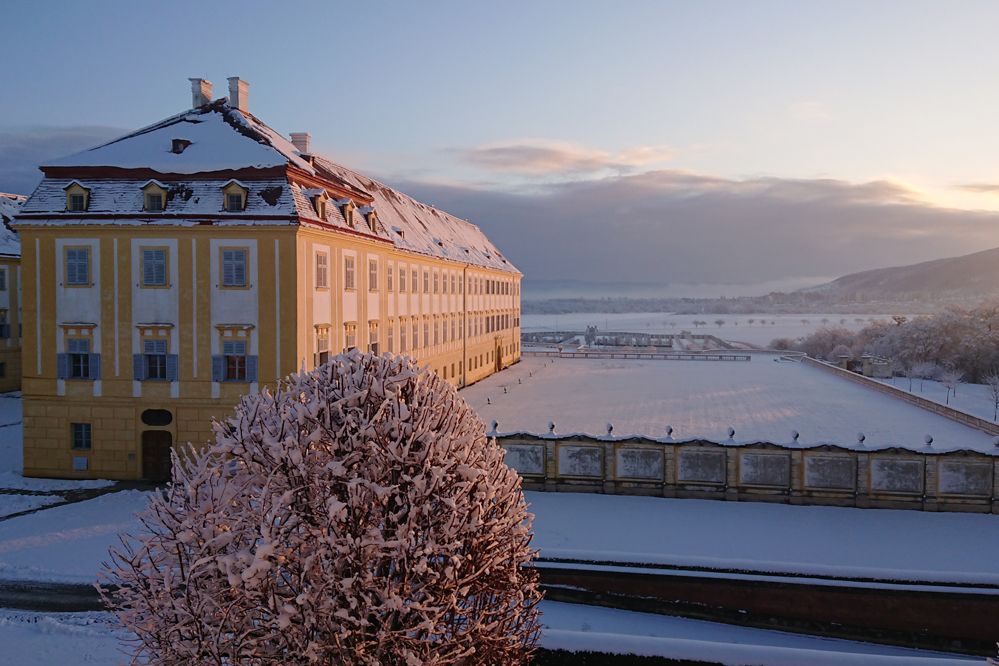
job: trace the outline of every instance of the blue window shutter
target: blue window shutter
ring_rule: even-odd
[[[69,374],[69,363],[68,354],[57,354],[57,378],[62,379],[68,378]]]
[[[101,354],[89,354],[89,359],[90,379],[96,380],[101,378]]]
[[[246,356],[246,378],[248,382],[254,382],[258,381],[258,356]]]
[[[179,359],[177,354],[168,354],[166,358],[166,372],[168,381],[177,381],[179,374]]]
[[[133,354],[133,376],[135,380],[140,381],[145,380],[145,371],[144,358],[142,354]]]
[[[219,355],[214,355],[212,358],[212,381],[217,382],[223,381],[225,372],[225,360],[223,356]]]

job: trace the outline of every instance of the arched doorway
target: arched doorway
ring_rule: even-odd
[[[171,481],[171,460],[172,436],[169,431],[161,430],[148,430],[142,432],[142,457],[143,479],[158,483]]]

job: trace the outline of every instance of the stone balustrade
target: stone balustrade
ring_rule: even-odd
[[[523,476],[525,489],[772,502],[811,505],[999,513],[999,447],[993,454],[967,450],[940,452],[935,451],[855,446],[717,442],[696,439],[687,441],[659,440],[653,438],[515,433],[493,434],[506,452],[506,462]]]

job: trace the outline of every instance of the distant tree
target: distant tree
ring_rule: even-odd
[[[141,521],[144,531],[113,552],[102,593],[121,623],[135,635],[134,663],[178,664],[519,664],[527,661],[539,635],[537,570],[532,567],[531,522],[518,474],[504,463],[503,449],[485,434],[485,426],[452,386],[408,357],[354,353],[337,356],[312,372],[291,375],[274,390],[244,396],[231,417],[214,425],[216,442],[202,451],[191,449],[173,461],[173,484],[153,495]]]
[[[747,322],[751,327],[756,321],[756,319],[754,318],[749,318],[747,321]]]
[[[847,321],[847,319],[845,318],[841,318],[839,321],[840,325],[845,325]]]
[[[802,325],[806,325],[810,324],[810,320],[808,319],[804,319],[804,318],[800,320],[800,322]]]
[[[994,414],[993,421],[999,422],[999,373],[994,371],[984,377],[984,382],[989,391],[989,395],[994,404]]]
[[[714,320],[714,323],[720,328],[726,323],[724,319],[718,319]]]
[[[935,363],[924,361],[918,362],[913,365],[913,374],[920,379],[920,390],[922,393],[925,379],[932,379],[936,377],[939,371],[938,367]]]
[[[965,376],[963,372],[954,368],[949,368],[940,374],[940,381],[947,390],[947,394],[945,404],[949,405],[949,400],[952,394],[956,396],[957,387]]]
[[[905,324],[908,320],[907,316],[899,315],[893,315],[891,318],[893,322],[894,322],[896,326],[901,326]]]
[[[795,341],[786,337],[784,338],[777,338],[771,341],[768,347],[773,350],[793,350],[795,346]]]
[[[827,361],[838,363],[842,357],[846,357],[852,360],[853,354],[849,347],[843,344],[839,344],[832,349],[826,357]]]
[[[828,325],[829,321],[829,319],[827,318],[823,318],[820,320],[822,325]]]

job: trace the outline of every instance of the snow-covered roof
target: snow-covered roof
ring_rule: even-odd
[[[196,109],[189,110],[94,148],[49,162],[43,168],[50,176],[41,183],[24,208],[23,224],[64,224],[79,222],[122,224],[161,223],[203,215],[236,224],[237,220],[267,217],[271,224],[299,223],[338,228],[382,239],[405,251],[511,272],[518,272],[477,226],[427,205],[322,156],[300,154],[293,144],[253,115],[229,105],[225,98]],[[232,180],[232,172],[238,172],[240,181],[250,192],[245,210],[235,213],[224,212],[219,189]],[[144,213],[141,186],[151,181],[151,176],[169,192],[166,210],[162,213]],[[65,211],[65,188],[75,179],[90,191],[89,207],[85,213]],[[317,179],[338,190],[336,206],[326,206],[326,219],[320,220],[311,199],[317,191]],[[359,208],[352,227],[343,217],[344,192]],[[178,153],[172,151],[175,138],[190,142]],[[292,167],[285,177],[274,174],[274,169]],[[121,170],[143,170],[134,179]],[[378,223],[367,221],[365,214],[374,211]],[[252,169],[271,169],[253,179]]]
[[[9,224],[21,209],[28,197],[21,195],[0,193],[0,255],[7,255],[20,256],[20,242],[17,234]]]

